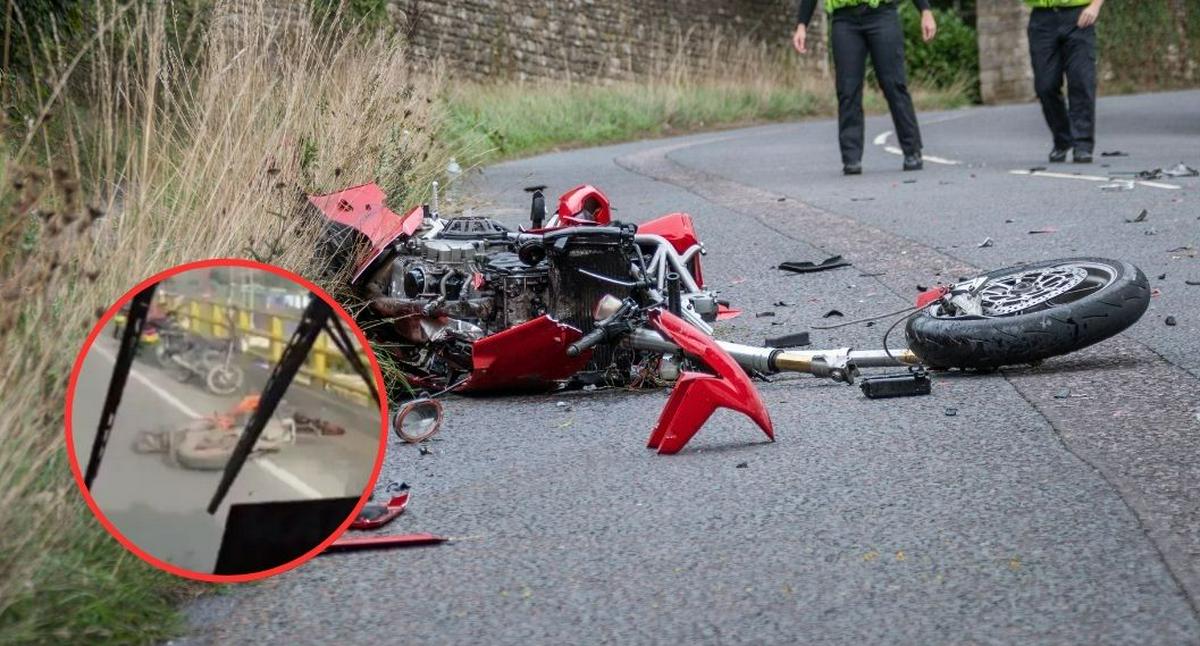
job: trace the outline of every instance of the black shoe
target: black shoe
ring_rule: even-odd
[[[1093,154],[1089,151],[1083,151],[1076,149],[1073,155],[1073,159],[1074,163],[1093,163]]]
[[[1049,155],[1049,163],[1062,163],[1066,161],[1068,152],[1068,149],[1064,148],[1060,149],[1058,148],[1054,148]]]
[[[917,171],[923,169],[923,160],[920,152],[904,156],[903,169],[905,171]]]
[[[843,175],[862,175],[862,165],[858,161],[853,163],[848,163],[844,164],[843,169]]]

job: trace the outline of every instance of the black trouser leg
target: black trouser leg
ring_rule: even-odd
[[[1053,137],[1054,149],[1069,149],[1073,143],[1067,109],[1062,93],[1064,59],[1059,44],[1059,12],[1036,10],[1031,13],[1028,29],[1028,36],[1034,79],[1035,91],[1040,101],[1045,119]]]
[[[1082,30],[1073,24],[1064,40],[1065,62],[1069,104],[1069,114],[1073,143],[1076,151],[1092,153],[1094,144],[1096,86],[1096,39],[1094,26]]]
[[[922,147],[918,123],[912,99],[907,87],[905,65],[904,36],[899,17],[894,5],[889,5],[886,9],[868,14],[865,21],[866,40],[877,79],[888,104],[899,143],[904,153],[909,155],[919,153]]]
[[[868,49],[866,39],[855,19],[839,19],[836,15],[832,21],[831,39],[835,71],[835,78],[838,107],[839,142],[843,164],[859,163],[862,159],[864,140],[863,87]]]

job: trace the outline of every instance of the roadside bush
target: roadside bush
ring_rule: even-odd
[[[921,39],[920,14],[911,2],[901,2],[900,13],[905,35],[906,64],[909,76],[915,83],[923,83],[936,88],[949,88],[966,85],[972,101],[978,101],[979,58],[976,31],[952,10],[933,9],[938,26],[937,36],[932,42],[926,43]]]

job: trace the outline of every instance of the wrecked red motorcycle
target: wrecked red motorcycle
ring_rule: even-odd
[[[442,217],[437,210],[436,185],[432,202],[401,215],[387,209],[381,188],[371,183],[308,199],[325,222],[331,265],[349,272],[354,292],[366,302],[359,315],[376,351],[389,353],[407,375],[410,387],[437,393],[536,390],[578,387],[674,384],[674,389],[648,443],[662,453],[678,452],[718,407],[744,412],[771,438],[772,423],[751,378],[782,372],[802,372],[852,385],[863,368],[904,367],[984,369],[1037,362],[1094,344],[1132,326],[1149,306],[1150,293],[1144,273],[1129,263],[1097,258],[1069,258],[1002,269],[922,293],[906,317],[907,348],[858,349],[800,350],[784,347],[760,347],[715,340],[712,323],[738,314],[706,287],[701,259],[705,252],[688,213],[673,213],[636,225],[613,221],[610,200],[596,187],[581,185],[560,196],[555,212],[548,212],[543,187],[532,187],[530,225],[515,230],[487,217]],[[908,386],[864,388],[868,395],[911,394],[913,383],[929,386],[925,371],[914,368],[909,375],[891,378]]]

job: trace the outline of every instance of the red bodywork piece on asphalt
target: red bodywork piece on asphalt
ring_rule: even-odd
[[[916,301],[916,308],[921,309],[940,299],[949,293],[950,287],[943,285],[925,291],[919,294]]]
[[[649,439],[648,447],[657,449],[660,454],[673,454],[682,449],[718,408],[726,408],[745,414],[759,426],[770,439],[774,440],[773,427],[765,406],[745,371],[718,344],[716,340],[704,334],[680,318],[663,309],[650,312],[649,323],[690,355],[717,374],[686,372],[681,375]]]
[[[583,369],[592,358],[590,349],[576,357],[567,357],[566,348],[582,337],[582,333],[574,328],[557,322],[548,316],[542,316],[478,340],[472,346],[473,371],[465,384],[455,391],[462,392],[493,390],[545,390]]]
[[[446,542],[449,538],[428,533],[417,533],[416,534],[373,536],[349,538],[342,537],[335,541],[326,549],[324,553],[365,549],[373,549],[393,547],[412,547],[432,545]]]
[[[365,257],[355,264],[353,279],[356,283],[367,268],[386,251],[389,245],[402,235],[411,235],[419,229],[423,218],[423,208],[418,206],[402,217],[384,205],[385,194],[377,184],[369,183],[326,195],[310,196],[309,201],[329,219],[357,230],[369,239],[371,246]]]
[[[381,515],[370,518],[360,514],[351,524],[349,528],[359,530],[366,530],[375,529],[387,524],[403,513],[408,503],[409,496],[408,493],[401,493],[391,498],[385,506],[385,512]]]

